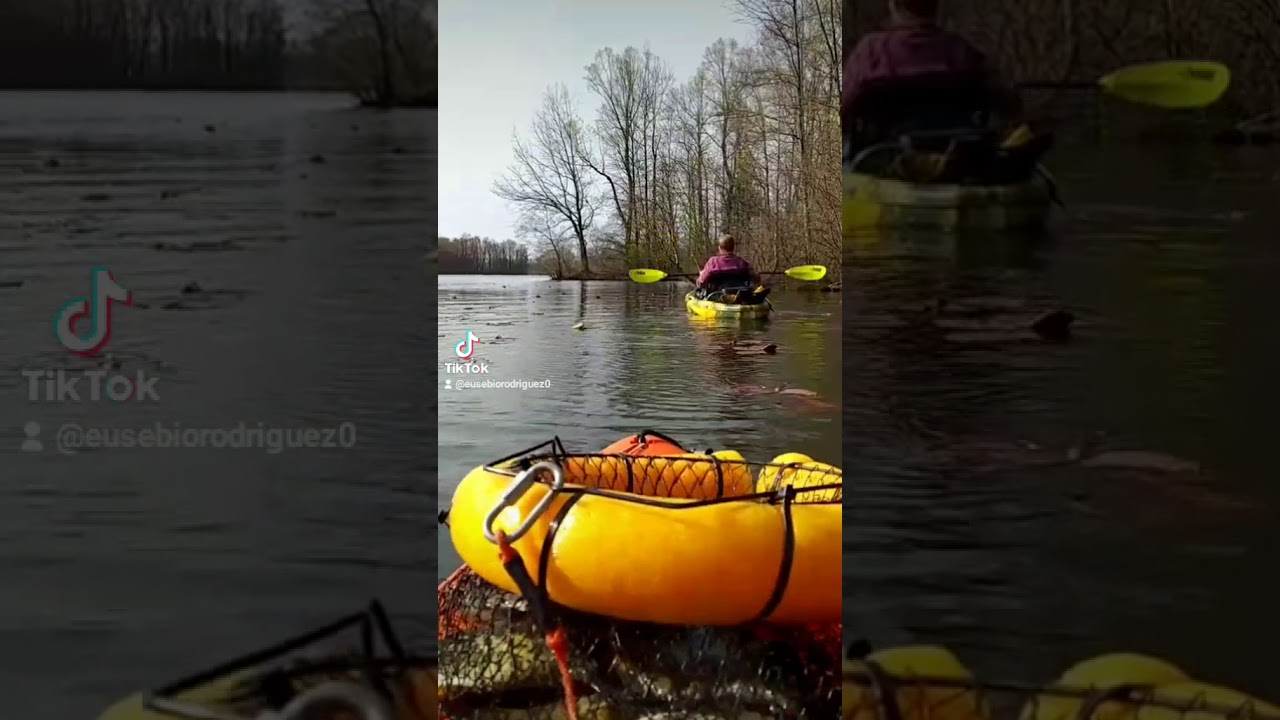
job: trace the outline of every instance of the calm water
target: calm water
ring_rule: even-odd
[[[1109,650],[1145,651],[1172,659],[1197,675],[1276,698],[1273,667],[1261,661],[1280,640],[1274,609],[1280,597],[1268,577],[1280,539],[1280,490],[1274,471],[1280,342],[1271,330],[1280,252],[1275,237],[1278,155],[1197,153],[1159,157],[1135,151],[1063,156],[1057,167],[1070,208],[1040,243],[980,237],[958,241],[898,235],[846,239],[844,458],[851,482],[845,505],[846,635],[861,627],[890,642],[909,640],[947,644],[977,669],[1033,681],[1051,679],[1073,662]],[[1204,463],[1203,475],[1184,476],[1070,467],[1032,469],[1018,440],[1060,451],[1102,430],[1101,448],[1161,451]],[[908,314],[940,297],[992,308],[1026,303],[1020,312],[947,319],[941,331],[902,329]],[[1076,338],[1066,345],[1036,343],[1018,331],[1036,311],[1061,306],[1078,315]]]
[[[93,717],[118,696],[174,678],[351,611],[378,595],[418,645],[434,644],[429,549],[421,542],[434,508],[433,403],[423,371],[432,302],[422,260],[435,223],[435,117],[427,113],[358,113],[343,97],[319,95],[0,93],[0,284],[23,284],[0,289],[0,425],[5,429],[0,518],[0,689],[13,718]],[[135,295],[136,307],[116,309],[111,351],[125,372],[156,376],[157,402],[137,403],[31,401],[22,371],[94,368],[58,345],[50,331],[53,315],[67,300],[88,295],[93,265],[104,265]],[[65,422],[90,427],[141,428],[153,424],[227,428],[242,423],[283,428],[355,427],[355,447],[286,449],[277,455],[254,449],[101,450],[61,456],[54,450],[56,429]],[[24,423],[41,423],[44,453],[19,453]],[[181,293],[193,281],[209,293]]]
[[[649,286],[615,282],[555,282],[542,278],[515,277],[440,276],[438,354],[440,364],[455,360],[454,347],[470,328],[480,340],[475,354],[489,365],[492,379],[550,381],[550,389],[447,389],[443,373],[439,385],[440,502],[447,507],[458,482],[472,468],[559,436],[571,451],[595,452],[620,438],[648,428],[664,432],[692,448],[737,449],[750,459],[765,462],[781,452],[798,451],[828,462],[839,463],[840,419],[839,415],[841,306],[839,295],[779,291],[770,297],[778,311],[766,325],[752,327],[701,320],[689,316],[682,303],[687,287],[668,282]],[[750,393],[750,386],[805,388],[819,393],[826,402],[806,402],[777,395]],[[441,579],[461,564],[443,526],[438,540]],[[767,340],[780,346],[776,355],[738,353],[729,347],[734,340]]]

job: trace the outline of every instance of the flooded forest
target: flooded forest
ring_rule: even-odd
[[[339,89],[351,92],[368,106],[434,106],[436,91],[436,5],[434,0],[308,0],[288,5],[279,0],[19,0],[7,0],[0,9],[0,87],[14,89],[155,89],[220,90]]]
[[[738,240],[738,251],[763,270],[816,262],[839,267],[839,168],[840,5],[834,0],[737,0],[733,11],[755,31],[749,44],[718,40],[706,50],[703,64],[690,77],[677,77],[661,58],[645,50],[605,48],[584,61],[590,97],[572,99],[562,84],[550,87],[533,124],[515,139],[513,166],[493,189],[520,212],[519,238],[532,244],[536,270],[560,277],[612,277],[630,267],[659,267],[672,271],[696,268],[713,251],[718,235],[731,232]],[[579,111],[579,101],[592,111]]]

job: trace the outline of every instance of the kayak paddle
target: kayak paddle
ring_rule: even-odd
[[[670,275],[662,271],[653,269],[633,269],[629,271],[629,276],[632,281],[642,284],[648,284],[659,282]],[[679,277],[689,277],[687,274]]]
[[[1111,73],[1097,82],[1104,91],[1131,102],[1169,109],[1193,109],[1206,107],[1218,101],[1228,88],[1230,81],[1230,70],[1222,64],[1210,62],[1181,62],[1173,61],[1131,66]]]
[[[781,273],[793,279],[804,281],[814,281],[821,280],[827,273],[827,267],[820,265],[806,265],[789,268]],[[767,272],[760,275],[780,274],[776,272]]]
[[[1219,100],[1230,85],[1230,69],[1221,63],[1205,61],[1165,61],[1140,64],[1125,67],[1104,76],[1094,83],[1060,83],[1046,82],[1022,83],[1018,87],[1041,89],[1098,89],[1130,102],[1166,109],[1197,109],[1210,106]]]
[[[820,265],[805,265],[790,268],[783,271],[771,271],[758,273],[763,276],[783,274],[793,279],[805,281],[816,281],[822,279],[827,274],[827,267]],[[642,284],[656,283],[668,277],[691,278],[697,277],[697,274],[671,274],[655,269],[633,269],[629,271],[629,276],[632,281]]]

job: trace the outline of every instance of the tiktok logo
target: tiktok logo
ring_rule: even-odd
[[[464,339],[455,345],[455,355],[462,360],[469,360],[474,356],[475,346],[479,341],[477,336],[470,330],[468,330]]]
[[[90,299],[80,298],[73,299],[60,309],[54,320],[54,332],[59,342],[74,353],[86,356],[95,355],[110,342],[112,327],[112,304],[118,303],[124,306],[131,306],[133,302],[132,293],[117,283],[107,268],[99,267],[93,269],[92,293]]]

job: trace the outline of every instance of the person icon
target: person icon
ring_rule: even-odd
[[[25,452],[42,452],[44,448],[39,438],[41,431],[41,427],[38,422],[30,421],[25,424],[23,429],[25,437],[21,445],[21,450]]]

